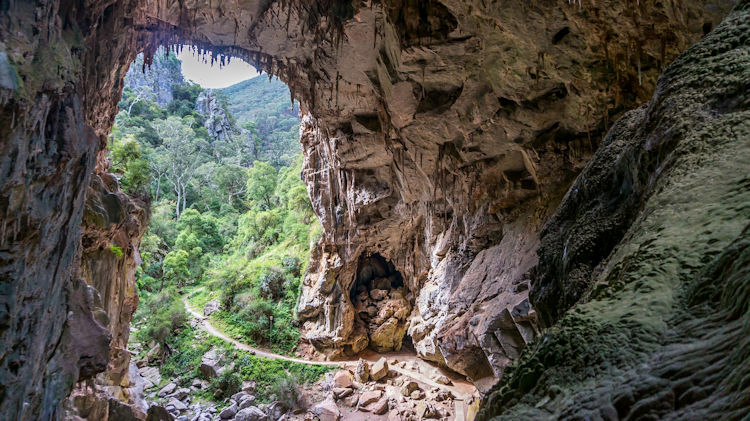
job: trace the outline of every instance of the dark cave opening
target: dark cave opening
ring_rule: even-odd
[[[367,332],[370,348],[379,352],[398,351],[404,348],[414,350],[411,339],[406,334],[408,317],[412,310],[411,295],[406,287],[402,276],[392,263],[378,253],[360,257],[355,281],[350,293],[350,298],[355,310],[357,322]]]

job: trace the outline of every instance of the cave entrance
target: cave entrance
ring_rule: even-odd
[[[411,339],[406,334],[408,323],[408,317],[412,310],[411,296],[404,283],[403,277],[396,269],[394,265],[379,254],[375,253],[367,256],[362,256],[359,261],[355,281],[350,293],[350,298],[356,312],[357,320],[367,333],[369,341],[369,347],[378,352],[399,351],[403,349],[414,349]]]

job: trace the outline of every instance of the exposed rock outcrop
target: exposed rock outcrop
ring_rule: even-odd
[[[248,135],[241,132],[230,119],[226,109],[214,91],[210,90],[206,90],[201,92],[196,101],[196,111],[205,117],[205,126],[212,141],[220,140],[221,141],[227,140],[232,135]]]
[[[611,2],[583,5],[554,2],[514,4],[462,2],[398,2],[357,9],[356,20],[345,22],[339,52],[319,72],[335,76],[335,85],[316,78],[310,86],[299,86],[296,75],[302,71],[296,58],[279,64],[279,72],[303,99],[303,107],[315,116],[303,119],[303,143],[306,159],[304,177],[325,233],[311,261],[298,310],[309,339],[331,358],[356,352],[371,341],[377,327],[362,319],[357,281],[363,258],[377,254],[393,265],[404,281],[405,296],[411,296],[407,332],[419,354],[489,385],[538,333],[535,311],[528,300],[532,268],[536,265],[540,229],[615,117],[649,97],[660,68],[717,21],[711,10],[690,2],[630,4]],[[290,55],[288,50],[264,46],[263,51],[274,57]],[[400,324],[389,325],[388,335],[401,335]],[[321,99],[321,86],[331,90]]]
[[[550,330],[491,393],[482,418],[499,415],[498,419],[657,419],[664,420],[745,419],[750,412],[747,388],[750,366],[750,179],[750,2],[743,1],[723,23],[669,66],[661,77],[652,101],[624,115],[611,129],[601,148],[582,172],[543,231],[537,269],[532,281],[532,299]]]
[[[120,191],[117,180],[110,174],[101,172],[94,175],[88,190],[83,220],[84,232],[83,231],[80,267],[81,277],[96,290],[103,310],[106,314],[106,325],[112,336],[109,362],[106,372],[98,379],[98,383],[117,399],[127,403],[135,403],[129,389],[134,383],[130,377],[131,354],[127,348],[130,331],[130,322],[138,304],[138,298],[135,282],[135,268],[141,263],[138,248],[142,236],[145,232],[148,217],[147,204]],[[144,413],[146,409],[140,402],[140,408]]]
[[[125,80],[125,87],[133,90],[134,98],[130,103],[136,103],[145,99],[152,100],[160,106],[165,107],[174,99],[174,86],[184,82],[184,80],[179,63],[173,53],[161,48],[154,55],[152,61],[148,67],[145,66],[143,54],[139,55],[128,70]]]

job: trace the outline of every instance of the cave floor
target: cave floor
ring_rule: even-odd
[[[450,392],[455,396],[454,405],[455,420],[464,420],[472,402],[478,401],[478,394],[477,389],[474,385],[459,374],[441,367],[434,363],[421,359],[411,350],[405,350],[382,353],[367,349],[351,359],[334,361],[320,361],[286,356],[248,345],[226,335],[213,326],[208,319],[190,306],[188,302],[188,296],[184,296],[183,301],[186,309],[192,317],[199,321],[199,327],[209,334],[232,344],[239,349],[253,353],[254,355],[270,359],[278,359],[303,364],[314,365],[337,366],[343,369],[354,370],[359,360],[363,359],[371,363],[385,357],[389,365],[389,370],[417,382],[423,390],[428,388],[445,390]],[[434,380],[442,376],[447,377],[451,384],[445,385]],[[374,419],[375,414],[369,414],[368,419]]]

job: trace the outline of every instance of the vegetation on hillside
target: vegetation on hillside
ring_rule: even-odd
[[[228,109],[242,127],[255,132],[259,140],[257,153],[258,159],[269,163],[277,168],[291,165],[300,153],[299,136],[299,104],[295,101],[293,107],[289,90],[285,84],[277,79],[268,80],[264,77],[256,77],[220,90],[220,93],[226,96]]]
[[[193,340],[196,333],[186,322],[188,318],[181,297],[187,291],[200,286],[204,303],[214,298],[220,301],[221,309],[211,317],[228,332],[246,342],[287,353],[293,352],[299,339],[294,313],[311,243],[320,232],[306,189],[300,178],[302,159],[299,149],[296,116],[290,117],[289,111],[275,113],[272,103],[259,116],[260,121],[244,121],[253,130],[242,130],[228,107],[229,100],[219,94],[210,111],[195,106],[200,97],[211,93],[174,75],[165,79],[180,81],[172,87],[173,99],[161,107],[147,90],[125,89],[109,144],[109,159],[124,191],[152,200],[150,226],[141,243],[142,264],[136,273],[141,302],[135,320],[137,331],[133,339],[142,344],[144,353],[159,343],[165,362],[161,368],[162,374],[186,381],[196,375],[201,356],[215,341]],[[257,361],[232,374],[244,379],[298,371],[296,378],[308,379],[310,372],[294,367],[248,368],[261,363]],[[258,136],[266,136],[266,156],[277,156],[276,161],[266,162],[247,153],[257,147]],[[179,72],[174,58],[162,57],[153,64]],[[232,350],[233,358],[251,358]],[[288,146],[294,132],[295,149]]]

